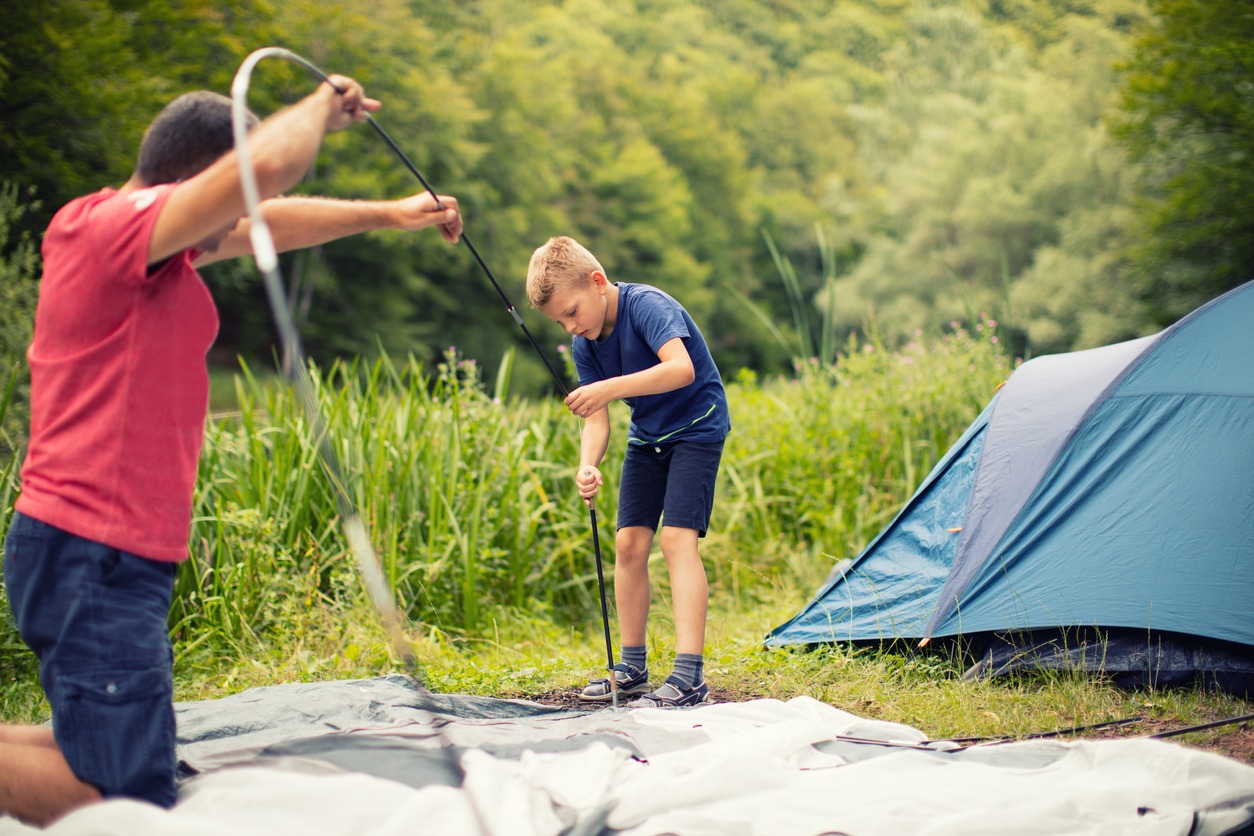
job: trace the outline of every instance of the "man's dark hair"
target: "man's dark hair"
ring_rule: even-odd
[[[144,133],[135,174],[148,186],[180,181],[198,174],[234,147],[231,118],[231,99],[209,91],[196,91],[181,95],[163,109]],[[249,112],[248,123],[250,130],[259,120]]]

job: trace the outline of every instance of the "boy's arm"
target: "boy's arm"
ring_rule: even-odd
[[[681,338],[675,337],[665,343],[658,351],[659,363],[647,369],[630,374],[595,382],[578,388],[568,395],[566,403],[571,412],[582,417],[589,417],[604,409],[612,401],[636,396],[658,394],[679,389],[693,382],[695,373],[691,358]]]
[[[412,230],[438,225],[442,236],[451,243],[457,242],[463,225],[455,198],[441,195],[440,200],[445,209],[439,209],[430,194],[425,191],[410,197],[393,201],[358,201],[311,197],[282,197],[265,201],[261,208],[274,237],[276,249],[281,252],[310,247],[347,236],[384,228]],[[225,259],[251,254],[250,219],[245,216],[215,251],[202,254],[194,263],[198,267]]]

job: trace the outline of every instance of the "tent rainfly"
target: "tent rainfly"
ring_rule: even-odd
[[[1254,288],[1252,281],[1203,306],[1159,334],[1090,350],[1036,358],[1023,364],[931,472],[892,522],[854,559],[840,562],[810,604],[766,638],[767,646],[826,643],[958,642],[981,660],[968,673],[989,675],[1034,668],[1104,672],[1123,685],[1203,683],[1239,693],[1254,693]]]

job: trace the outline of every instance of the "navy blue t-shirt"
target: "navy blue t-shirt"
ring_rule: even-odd
[[[693,365],[695,377],[692,383],[678,390],[623,399],[631,409],[632,418],[627,442],[637,444],[669,443],[675,441],[720,442],[730,430],[730,418],[721,377],[700,331],[682,305],[660,289],[644,284],[618,282],[618,306],[615,325],[609,337],[602,342],[574,336],[572,350],[581,385],[637,372],[660,364],[658,350],[674,337],[682,338]]]

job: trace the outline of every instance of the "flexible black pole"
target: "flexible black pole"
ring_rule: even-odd
[[[463,230],[461,239],[493,286],[505,305],[508,312],[521,329],[564,395],[570,394],[560,376],[554,368],[536,341],[490,269]],[[432,197],[440,210],[445,208],[433,188],[395,142],[368,113],[365,120],[389,146]]]
[[[589,509],[600,603],[602,616],[611,694],[614,707],[618,707],[618,692],[614,669],[614,658],[609,623],[608,609],[596,512],[593,504],[589,502]],[[489,268],[463,230],[461,239],[493,286],[508,312],[521,329],[538,356],[542,360],[563,396],[569,395],[569,390],[529,330],[518,312]],[[427,180],[388,134],[368,113],[365,120],[387,144],[432,197],[440,209],[444,207],[437,194]]]
[[[606,649],[608,678],[613,706],[618,708],[618,689],[614,669],[614,660],[603,574],[599,535],[595,506],[589,500],[589,508],[596,567]]]
[[[1246,714],[1225,719],[1153,734],[1148,737],[1151,739],[1162,739],[1185,734],[1254,720],[1254,714]]]
[[[299,333],[283,288],[274,242],[260,208],[261,199],[247,141],[246,104],[252,71],[261,60],[270,57],[282,57],[305,66],[325,81],[326,76],[300,57],[284,49],[271,47],[258,50],[248,56],[239,69],[232,84],[231,111],[234,143],[239,162],[241,188],[251,223],[250,236],[255,260],[260,271],[283,349],[283,367],[303,407],[314,443],[330,480],[346,541],[355,560],[367,593],[389,637],[389,641],[420,687],[425,689],[425,682],[411,644],[404,635],[405,621],[364,525],[349,494],[343,468],[334,449],[307,363]]]
[[[508,312],[521,329],[534,350],[543,362],[564,397],[569,395],[569,391],[561,377],[544,353],[490,269],[463,230],[461,239],[493,286]],[[608,616],[608,610],[596,513],[594,505],[589,501],[589,508],[600,602],[602,614],[611,694],[614,707],[618,707],[618,693],[614,670],[614,661]],[[404,152],[371,115],[367,114],[365,120],[384,141],[436,202],[437,208],[445,208],[434,189]],[[303,65],[324,82],[331,83],[325,73],[296,56],[292,59]]]
[[[330,83],[325,73],[303,58],[285,49],[272,47],[257,50],[248,56],[238,71],[232,85],[232,130],[240,167],[241,187],[251,222],[250,233],[255,259],[262,276],[283,348],[284,369],[301,401],[321,458],[333,486],[348,547],[356,560],[363,583],[394,649],[408,668],[417,687],[420,708],[429,694],[412,644],[404,635],[405,617],[399,608],[365,527],[349,495],[339,458],[334,449],[309,370],[300,338],[283,286],[274,242],[259,206],[261,201],[248,147],[245,113],[251,74],[257,63],[267,57],[281,57],[301,65],[323,81]],[[466,773],[454,748],[441,729],[449,722],[440,716],[440,708],[428,708],[434,715],[431,726],[441,743],[439,749],[457,782],[466,794],[466,801],[480,834],[490,834],[481,807],[466,786]]]

